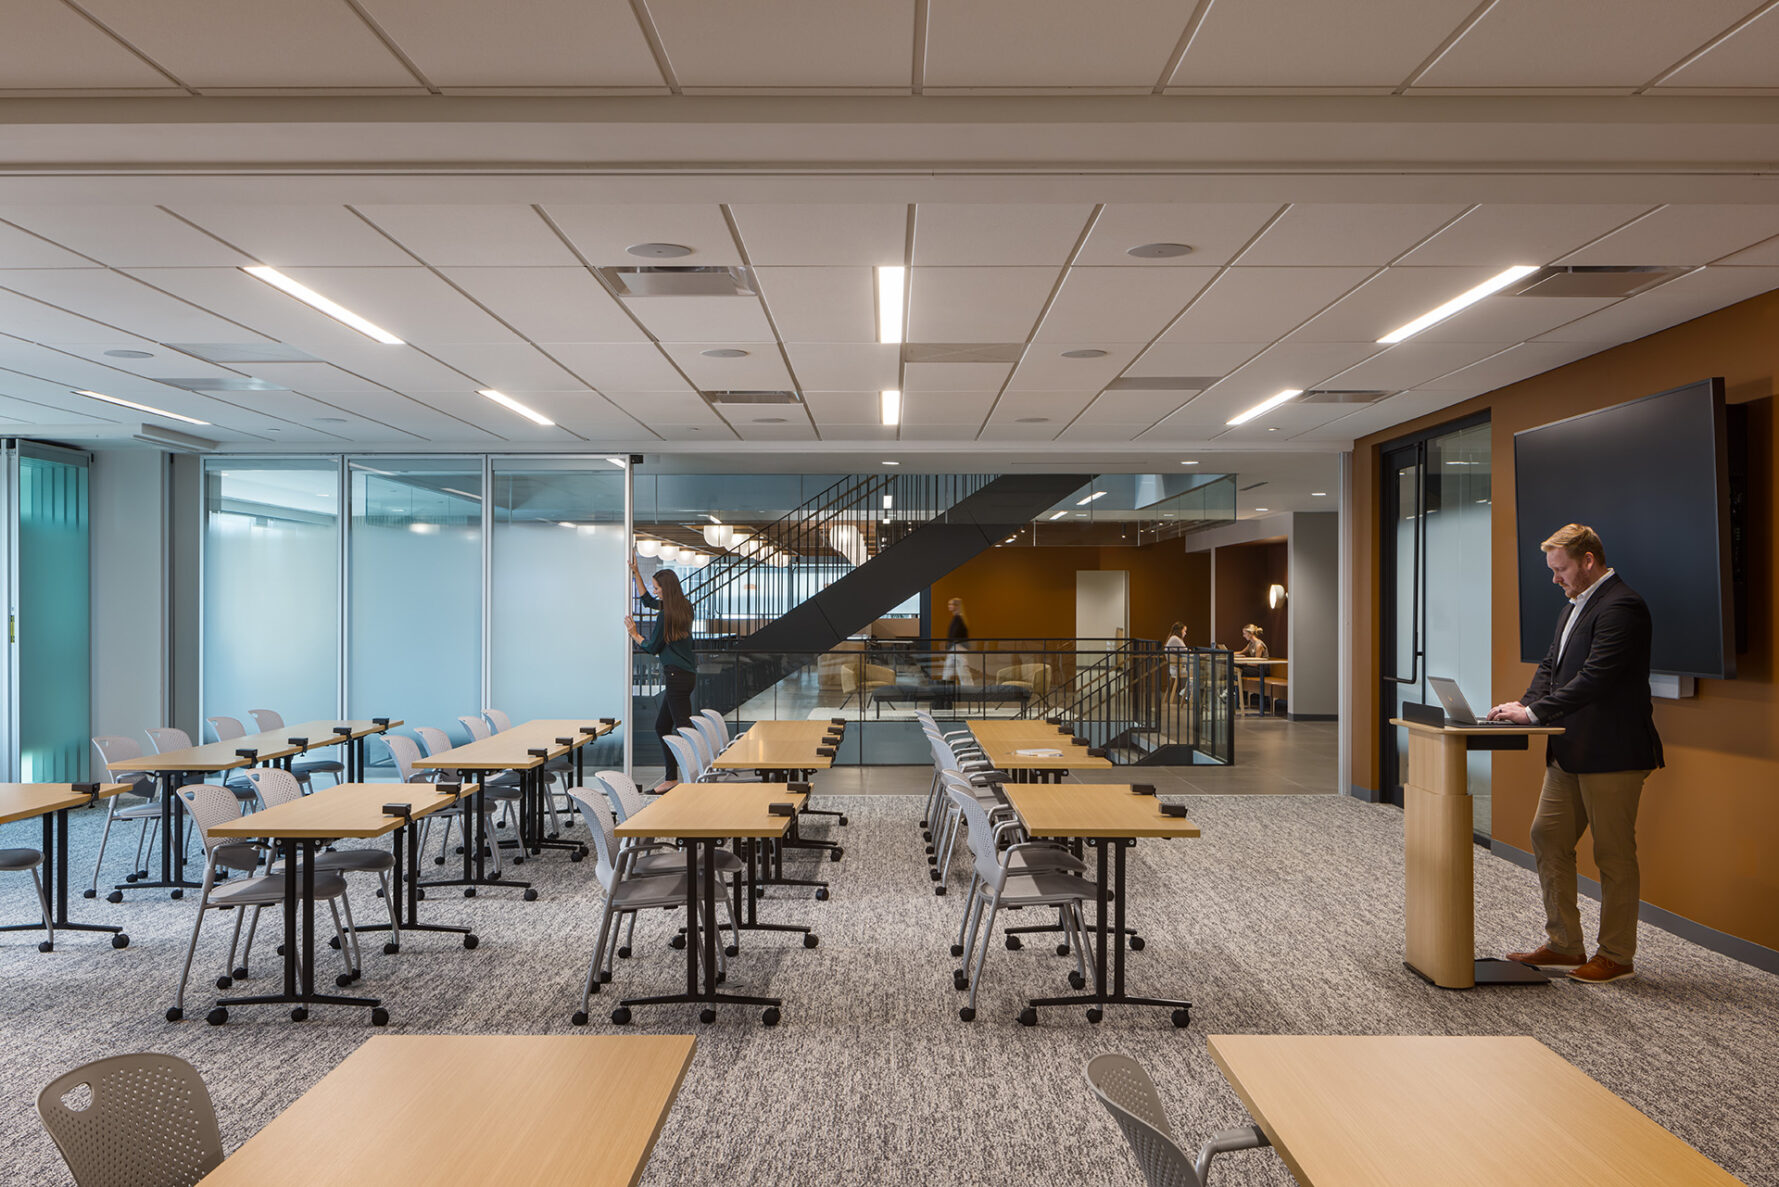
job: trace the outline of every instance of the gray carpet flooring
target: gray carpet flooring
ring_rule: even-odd
[[[916,827],[922,800],[902,794],[833,798],[850,812],[845,861],[819,865],[834,887],[830,902],[774,889],[764,917],[814,924],[822,943],[811,952],[790,938],[749,936],[731,967],[730,989],[762,989],[785,998],[784,1023],[768,1031],[752,1009],[727,1008],[707,1027],[686,1006],[639,1010],[634,1031],[696,1033],[699,1051],[643,1181],[647,1184],[1140,1184],[1120,1133],[1086,1089],[1081,1066],[1095,1053],[1124,1050],[1148,1064],[1189,1144],[1245,1115],[1206,1053],[1205,1035],[1222,1032],[1532,1034],[1750,1184],[1779,1185],[1779,979],[1645,926],[1637,979],[1602,988],[1571,984],[1453,993],[1430,988],[1402,969],[1401,814],[1337,796],[1185,795],[1205,833],[1201,840],[1141,844],[1132,855],[1131,908],[1149,946],[1131,959],[1131,987],[1194,1001],[1192,1026],[1176,1031],[1161,1010],[1117,1009],[1097,1027],[1076,1011],[1048,1011],[1035,1029],[1014,1022],[1025,997],[1062,991],[1069,964],[1044,945],[990,949],[977,1022],[959,1022],[948,951],[962,898],[932,895]],[[364,1011],[322,1008],[300,1025],[276,1008],[240,1009],[223,1028],[200,1020],[227,939],[208,927],[186,1023],[164,1022],[194,905],[142,894],[119,906],[76,899],[76,917],[125,924],[134,942],[121,952],[92,936],[68,935],[47,955],[31,933],[0,933],[0,1183],[61,1184],[70,1180],[33,1112],[36,1090],[59,1072],[108,1053],[170,1051],[195,1063],[211,1088],[228,1148],[248,1139],[371,1033]],[[532,904],[507,891],[468,900],[440,891],[422,905],[426,918],[474,925],[483,942],[472,952],[445,936],[411,937],[397,956],[368,951],[364,990],[384,996],[395,1033],[582,1033],[568,1023],[597,927],[599,896],[590,868],[551,854],[525,867],[543,894]],[[1533,875],[1482,853],[1477,856],[1478,944],[1486,953],[1537,941],[1541,921]],[[636,958],[621,962],[589,1030],[613,1031],[604,1014],[619,993],[671,992],[682,982],[682,956],[665,944],[675,917],[662,913],[640,925]],[[1257,1150],[1219,1160],[1218,1185],[1291,1183],[1275,1153]],[[0,918],[21,921],[35,912],[27,877],[0,876]],[[95,812],[75,820],[75,871],[86,874],[100,823]],[[254,984],[269,984],[276,971],[269,948],[257,954]],[[13,824],[0,842],[35,844],[35,825]],[[381,909],[367,887],[355,895],[361,920]],[[471,1119],[478,1085],[462,1086]]]

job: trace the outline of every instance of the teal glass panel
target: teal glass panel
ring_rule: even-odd
[[[22,455],[19,466],[18,513],[18,602],[17,613],[20,773],[22,781],[77,781],[85,778],[88,764],[90,705],[90,590],[88,469],[84,466]]]

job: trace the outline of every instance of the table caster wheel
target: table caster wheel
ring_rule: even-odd
[[[281,943],[275,947],[275,954],[279,956],[283,956],[285,952],[285,945]]]
[[[426,898],[426,893],[424,889],[415,888],[414,894],[416,901],[424,901]]]
[[[1098,1007],[1090,1007],[1086,1012],[1086,1016],[1088,1021],[1093,1024],[1099,1024],[1103,1018],[1103,1010]]]
[[[441,856],[433,857],[433,865],[441,866],[445,863],[445,858]]]
[[[341,973],[336,976],[335,981],[336,986],[343,989],[348,988],[353,984],[355,977],[350,973]]]
[[[1056,955],[1060,957],[1065,957],[1069,955],[1071,950],[1067,943],[1061,943],[1056,946]]]
[[[1078,991],[1084,989],[1085,983],[1085,978],[1079,971],[1071,971],[1068,976],[1068,982],[1071,987]]]
[[[571,862],[576,863],[583,861],[584,857],[583,853],[578,849],[570,852],[570,858]]]
[[[497,870],[488,873],[486,876],[489,881],[499,881],[503,876],[503,871]]]
[[[683,950],[686,944],[686,937],[682,934],[678,934],[671,938],[669,942],[670,947],[676,950]]]
[[[632,955],[632,949],[628,946],[622,946],[617,949],[616,954],[619,959],[629,959]]]
[[[383,946],[383,951],[385,955],[394,955],[399,953],[400,947],[398,942],[386,942]]]
[[[829,892],[827,888],[823,887],[815,890],[814,897],[816,901],[826,901],[829,897]]]
[[[716,984],[724,984],[727,980],[727,975],[726,971],[718,971],[715,977]]]
[[[627,1025],[631,1020],[631,1012],[629,1008],[620,1006],[611,1013],[611,1021],[617,1025]]]
[[[249,975],[249,970],[244,965],[231,971],[232,977],[237,980],[245,980]]]
[[[209,1012],[206,1016],[207,1023],[213,1026],[219,1026],[225,1023],[228,1017],[228,1013],[226,1009],[222,1007],[216,1007]]]
[[[291,1008],[290,1017],[293,1022],[301,1022],[307,1020],[308,1016],[308,1011],[306,1007],[300,1006]]]
[[[514,865],[521,865],[525,864],[525,857],[522,855],[515,855],[512,859]]]
[[[166,1011],[165,1016],[166,1020],[170,1022],[177,1022],[183,1019],[183,1010],[179,1007],[171,1007]]]
[[[227,990],[232,988],[233,981],[230,976],[224,975],[218,977],[215,982],[215,987],[219,990]]]
[[[523,901],[530,902],[537,901],[538,897],[538,891],[534,888],[526,888],[522,895]]]
[[[587,1012],[583,1011],[575,1011],[571,1016],[571,1024],[575,1026],[585,1026],[589,1019]]]
[[[114,890],[106,896],[107,903],[117,904],[123,902],[123,894],[121,890]]]
[[[582,845],[578,851],[580,858],[585,859],[590,853],[588,846]]]
[[[837,847],[829,851],[830,860],[833,862],[839,862],[842,858],[844,851],[843,847]]]
[[[755,887],[754,892],[754,897],[757,899],[763,899],[765,896],[765,891],[764,887]]]
[[[130,942],[130,937],[125,933],[118,933],[113,935],[111,942],[113,949],[123,949],[128,947]]]
[[[848,826],[849,821],[846,815],[842,814],[838,819],[838,824],[843,827]]]
[[[1140,936],[1131,936],[1129,942],[1129,946],[1132,951],[1142,951],[1146,946],[1146,941]]]
[[[476,887],[471,886],[464,889],[463,894],[464,898],[472,898],[476,897]]]
[[[1017,1017],[1018,1022],[1023,1026],[1032,1027],[1036,1025],[1038,1020],[1037,1011],[1032,1007],[1028,1006],[1021,1011]]]
[[[45,940],[39,943],[38,948],[39,952],[44,953],[53,952],[54,947],[53,942]]]
[[[962,992],[968,988],[968,979],[966,974],[963,969],[954,970],[953,977],[954,988]]]
[[[371,1024],[375,1027],[387,1027],[389,1020],[389,1015],[387,1010],[381,1007],[377,1007],[372,1009],[371,1018]]]
[[[138,881],[140,875],[136,873],[126,874],[125,879],[127,883],[134,883]]]
[[[803,946],[807,949],[813,949],[817,947],[819,943],[819,938],[816,934],[808,933],[803,936]]]
[[[184,895],[183,889],[174,889],[171,892],[169,897],[174,900],[179,900],[183,899]]]
[[[339,937],[335,936],[328,939],[328,945],[332,950],[339,951],[340,943]]]
[[[933,840],[931,832],[926,827],[926,823],[922,822],[923,827],[922,836],[923,841],[930,842]]]
[[[92,888],[88,888],[82,892],[83,897],[87,899],[94,899],[96,896],[96,889]]]
[[[934,887],[934,893],[936,896],[943,897],[947,895],[947,888],[943,884],[938,886]]]
[[[954,958],[963,956],[963,944],[955,943],[950,946],[950,953]]]
[[[1190,1019],[1189,1009],[1183,1008],[1173,1010],[1171,1017],[1173,1025],[1177,1028],[1184,1028],[1188,1026]]]
[[[973,1007],[966,1006],[959,1009],[959,1019],[967,1023],[974,1020],[976,1012]]]
[[[1019,951],[1023,946],[1022,939],[1016,935],[1007,935],[1005,938],[1005,946],[1008,951]]]
[[[775,1007],[769,1007],[763,1011],[762,1020],[763,1024],[768,1027],[775,1027],[779,1022],[781,1017],[780,1010]]]
[[[732,958],[739,955],[739,945],[731,944],[724,947],[724,956]]]
[[[475,934],[471,933],[465,935],[463,939],[463,947],[468,950],[472,950],[478,947],[479,939]]]
[[[708,1007],[700,1011],[699,1018],[701,1023],[708,1024],[714,1023],[716,1019],[716,1011]]]

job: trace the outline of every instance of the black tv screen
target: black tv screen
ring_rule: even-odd
[[[1539,544],[1571,521],[1590,525],[1599,533],[1609,566],[1647,601],[1653,620],[1651,668],[1655,672],[1722,678],[1735,676],[1734,609],[1730,572],[1729,476],[1723,380],[1715,378],[1514,434],[1521,656],[1525,662],[1539,663],[1549,648],[1564,595],[1552,582]]]

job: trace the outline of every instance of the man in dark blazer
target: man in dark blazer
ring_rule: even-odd
[[[1599,984],[1632,976],[1640,895],[1635,823],[1642,786],[1649,773],[1662,765],[1662,745],[1653,723],[1648,681],[1652,622],[1645,602],[1606,564],[1599,535],[1585,525],[1569,524],[1541,544],[1553,580],[1570,600],[1559,617],[1552,645],[1521,699],[1493,707],[1488,717],[1523,724],[1559,726],[1566,732],[1548,738],[1546,772],[1530,834],[1547,914],[1547,942],[1532,951],[1510,953],[1508,958],[1535,965],[1568,968],[1571,979]],[[1602,886],[1601,921],[1596,954],[1587,959],[1577,903],[1576,846],[1583,831],[1590,828]]]

